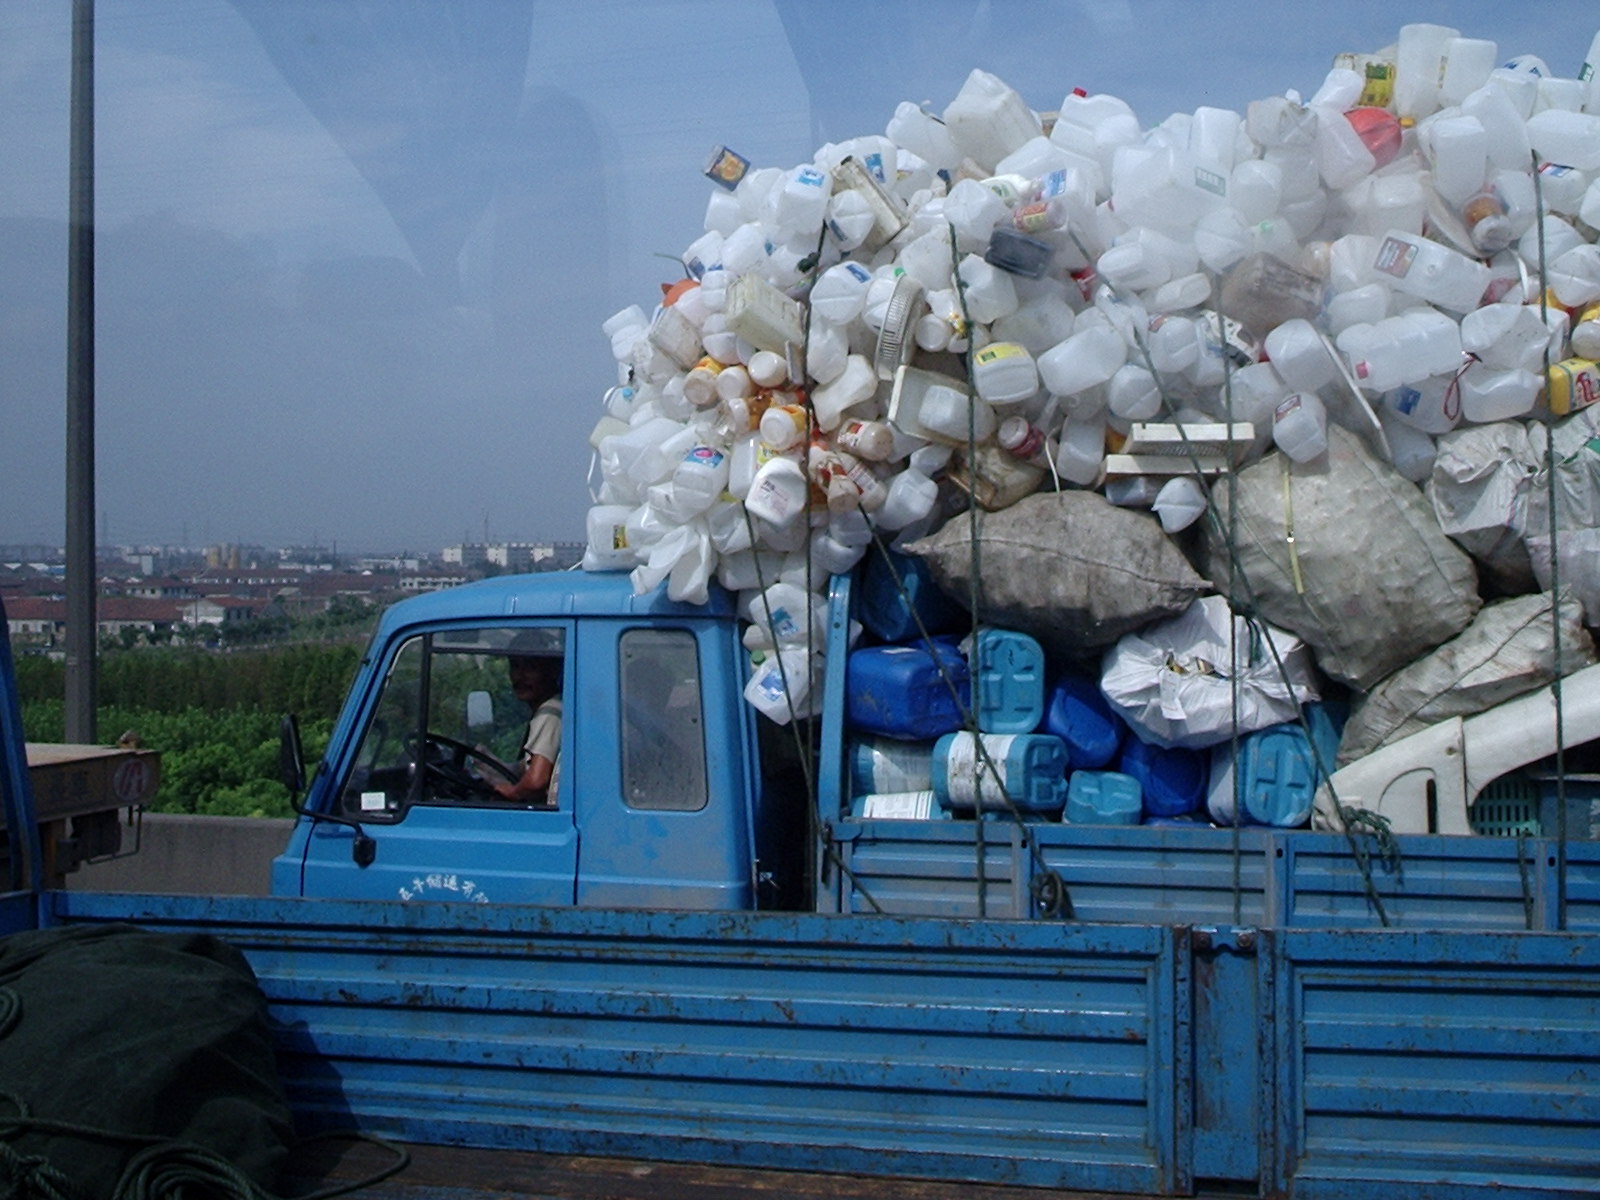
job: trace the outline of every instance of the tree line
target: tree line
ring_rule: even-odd
[[[126,735],[162,753],[162,778],[152,811],[251,816],[286,816],[292,812],[286,789],[278,781],[279,722],[283,713],[298,713],[308,761],[319,759],[362,655],[359,646],[299,644],[271,649],[213,653],[196,650],[148,648],[102,655],[99,671],[97,723],[100,741],[110,743]],[[60,742],[65,738],[65,664],[42,656],[23,655],[16,662],[24,729],[29,741]]]

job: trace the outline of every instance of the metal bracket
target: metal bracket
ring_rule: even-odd
[[[1259,941],[1257,927],[1229,926],[1196,926],[1192,932],[1192,944],[1195,950],[1202,952],[1229,950],[1241,955],[1252,956],[1256,953]]]

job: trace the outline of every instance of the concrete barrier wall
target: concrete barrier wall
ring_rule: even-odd
[[[269,895],[271,860],[285,848],[294,820],[145,813],[138,854],[83,866],[66,877],[68,890],[241,895]],[[123,853],[133,849],[134,829],[123,826]]]

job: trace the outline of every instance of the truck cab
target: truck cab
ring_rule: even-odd
[[[272,873],[275,895],[335,898],[725,910],[754,909],[777,884],[762,862],[757,833],[774,825],[766,808],[780,789],[763,787],[754,710],[741,701],[745,659],[731,597],[718,594],[706,606],[673,603],[660,591],[636,597],[626,575],[570,572],[497,578],[396,604],[381,621],[302,806],[303,816]],[[508,802],[488,785],[515,762],[531,715],[512,693],[507,667],[512,656],[531,652],[561,661],[563,718],[556,776],[544,803]]]

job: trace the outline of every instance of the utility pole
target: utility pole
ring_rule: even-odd
[[[65,732],[68,742],[90,744],[96,742],[97,652],[95,512],[94,167],[94,0],[74,0],[72,11],[72,52],[70,105],[66,467],[66,618]]]

